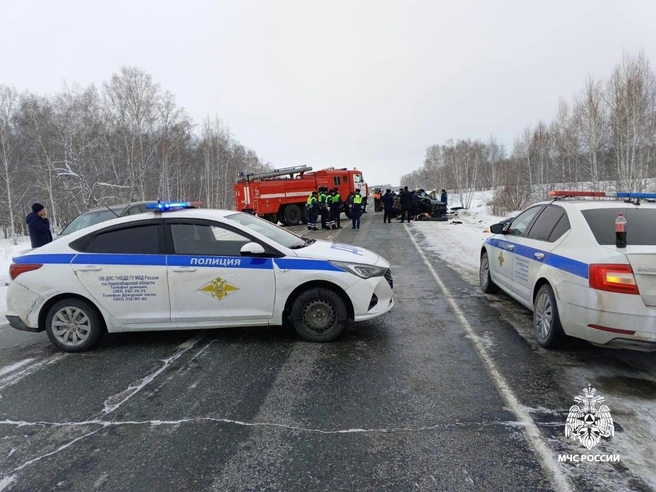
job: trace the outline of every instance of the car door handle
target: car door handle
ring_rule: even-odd
[[[189,267],[175,267],[171,269],[174,272],[179,272],[183,273],[188,272],[194,272],[198,269],[197,268]]]
[[[78,270],[84,272],[99,271],[103,268],[102,267],[93,265],[87,265],[89,266],[82,267]]]
[[[513,244],[508,244],[507,247],[508,250],[513,251],[515,247]]]
[[[536,252],[534,255],[536,259],[541,260],[545,257],[544,253]]]

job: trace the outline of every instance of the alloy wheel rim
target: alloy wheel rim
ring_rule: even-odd
[[[481,285],[484,288],[488,287],[487,286],[488,280],[488,275],[489,263],[487,257],[483,257],[481,261],[480,275],[480,279]]]
[[[542,339],[546,339],[549,335],[553,326],[553,311],[551,301],[549,297],[546,293],[542,293],[538,299],[535,312],[536,316],[536,321],[535,325],[538,336]]]
[[[91,331],[91,321],[85,312],[81,309],[74,307],[66,307],[59,310],[54,316],[52,322],[52,328],[53,334],[63,345],[70,346],[76,346],[82,344],[89,338]]]

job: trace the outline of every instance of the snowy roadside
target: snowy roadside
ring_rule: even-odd
[[[605,349],[590,346],[588,353],[546,351],[537,345],[527,315],[530,312],[501,293],[505,302],[495,303],[506,319],[527,342],[557,370],[557,379],[563,390],[574,397],[590,383],[605,397],[612,413],[624,431],[618,434],[605,446],[609,453],[621,455],[621,462],[656,490],[656,474],[653,468],[653,453],[656,440],[656,358],[654,354]],[[500,222],[503,218],[491,216],[486,205],[490,197],[489,192],[476,193],[469,210],[460,212],[455,220],[463,223],[441,222],[414,222],[412,228],[423,235],[422,247],[444,260],[474,287],[478,288],[479,252],[484,241],[490,234],[486,231],[492,224]],[[594,473],[594,463],[579,465]],[[552,409],[563,412],[563,442],[566,409]]]

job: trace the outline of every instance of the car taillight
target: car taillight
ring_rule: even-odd
[[[632,294],[639,295],[639,290],[632,269],[630,265],[614,264],[591,264],[589,267],[589,284],[590,288],[617,293]]]
[[[18,264],[12,263],[9,269],[10,279],[15,280],[20,274],[31,271],[36,270],[42,267],[42,264]]]

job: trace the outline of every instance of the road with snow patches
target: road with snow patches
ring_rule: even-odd
[[[396,302],[393,312],[380,319],[351,326],[338,341],[328,344],[302,343],[290,329],[270,328],[108,335],[96,350],[81,354],[63,354],[50,345],[45,334],[21,333],[0,325],[0,491],[75,490],[123,491],[204,490],[650,490],[652,471],[625,461],[610,463],[558,463],[558,454],[588,454],[586,448],[564,437],[564,422],[573,399],[589,381],[591,367],[617,368],[625,372],[652,371],[652,357],[605,351],[575,342],[566,354],[551,355],[530,342],[530,315],[501,296],[493,299],[479,293],[473,284],[423,245],[426,228],[437,224],[383,224],[381,214],[364,214],[361,229],[319,232],[291,228],[306,235],[354,244],[379,252],[392,263]],[[653,452],[654,444],[627,434],[623,424],[629,413],[615,413],[615,436],[593,451],[617,455],[616,443],[636,442]],[[619,383],[611,378],[599,389],[616,395]],[[574,382],[564,374],[575,368],[584,375]],[[630,387],[627,391],[645,391],[645,398],[656,397],[647,387]]]

